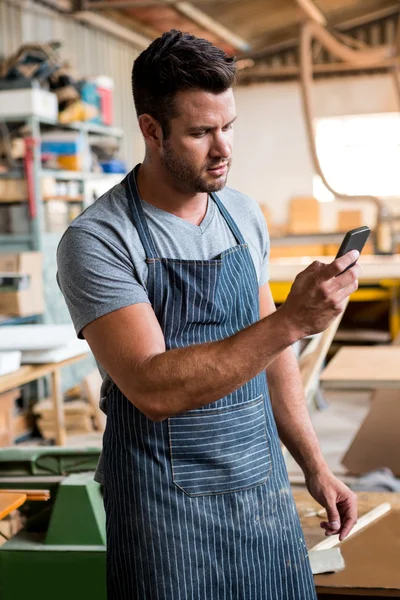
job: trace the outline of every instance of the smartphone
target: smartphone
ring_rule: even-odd
[[[371,231],[369,227],[365,226],[360,227],[347,232],[343,240],[336,256],[336,258],[340,257],[352,250],[358,250],[361,255],[361,253],[369,236]],[[344,270],[343,273],[354,266],[357,261],[355,261]]]

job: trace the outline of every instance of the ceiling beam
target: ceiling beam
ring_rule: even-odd
[[[179,12],[197,24],[204,28],[232,46],[236,49],[244,52],[249,51],[250,47],[249,43],[229,30],[214,19],[210,17],[187,2],[179,2],[173,7]]]
[[[220,40],[226,42],[232,47],[242,52],[248,52],[251,46],[242,38],[231,31],[218,22],[201,11],[190,3],[177,0],[117,0],[108,2],[104,0],[80,0],[81,9],[86,13],[91,14],[97,14],[91,11],[110,9],[128,9],[153,6],[171,6],[194,23],[217,36]],[[209,2],[210,0],[194,0]]]
[[[111,19],[108,19],[91,11],[79,11],[72,14],[73,18],[88,25],[89,25],[107,32],[134,45],[139,49],[144,49],[148,47],[152,40],[151,39],[121,25]]]
[[[253,80],[272,78],[297,77],[300,71],[299,67],[294,65],[274,67],[266,65],[256,65],[254,68],[244,69],[239,73],[239,83]],[[376,65],[358,65],[342,63],[313,64],[313,70],[314,74],[327,74],[348,72],[361,71],[376,71],[389,69],[396,65],[400,65],[400,57],[385,60]]]
[[[396,15],[396,14],[400,15],[400,3],[396,2],[393,6],[368,13],[362,16],[338,22],[334,25],[335,29],[342,32],[367,24]],[[273,54],[294,49],[299,46],[299,37],[292,37],[280,42],[277,42],[258,49],[252,53],[248,53],[248,57],[255,60],[259,60]]]
[[[160,6],[165,5],[175,5],[179,3],[179,0],[103,0],[83,0],[84,10],[98,10],[121,9],[125,9]],[[215,0],[191,0],[192,5],[193,4],[203,3],[208,4],[215,2]],[[220,3],[227,3],[231,0],[219,0]]]
[[[324,26],[328,25],[327,24],[327,19],[321,11],[315,4],[312,0],[296,0],[297,4],[307,16],[309,18],[314,21],[315,21]]]

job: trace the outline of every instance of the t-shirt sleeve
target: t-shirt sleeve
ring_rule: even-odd
[[[269,272],[269,266],[270,244],[270,238],[266,221],[264,215],[259,208],[259,219],[261,230],[261,247],[262,257],[260,273],[259,280],[259,287],[261,287],[270,280]]]
[[[121,308],[138,303],[150,303],[146,290],[136,276],[133,264],[128,255],[105,237],[85,228],[77,227],[70,227],[64,235],[58,247],[57,254],[57,281],[65,300],[78,337],[83,338],[82,329],[91,322],[98,318]]]

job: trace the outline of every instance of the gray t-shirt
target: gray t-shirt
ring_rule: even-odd
[[[146,289],[148,273],[145,252],[132,219],[125,188],[119,183],[102,196],[73,221],[62,237],[57,252],[58,273],[57,280],[65,299],[78,336],[82,337],[82,329],[92,321],[104,315],[129,305],[144,302],[150,303]],[[142,200],[142,205],[156,249],[160,257],[167,258],[195,260],[211,260],[225,250],[237,244],[236,240],[214,201],[210,197],[205,217],[199,227]],[[226,187],[217,194],[235,221],[249,247],[257,274],[260,287],[268,281],[269,238],[265,219],[258,204],[246,196]]]
[[[57,280],[65,299],[78,336],[82,337],[82,329],[92,321],[106,314],[127,306],[143,302],[150,303],[147,292],[148,267],[145,261],[145,252],[132,219],[125,188],[119,183],[102,196],[73,221],[62,237],[57,252],[58,273]],[[160,257],[193,260],[209,260],[238,243],[213,200],[209,198],[206,214],[199,227],[143,201],[142,205],[155,246]],[[249,248],[254,264],[260,287],[268,281],[269,236],[264,216],[257,202],[226,186],[218,195],[239,228]],[[98,363],[103,380],[101,395],[101,407],[105,409],[105,399],[112,383],[111,378]],[[102,459],[95,476],[97,481],[102,482]]]

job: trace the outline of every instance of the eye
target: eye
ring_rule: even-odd
[[[233,125],[232,123],[228,125],[223,128],[223,131],[227,131],[233,129]]]
[[[204,129],[203,131],[199,131],[192,134],[191,133],[192,137],[197,138],[201,138],[205,136],[207,132]]]

